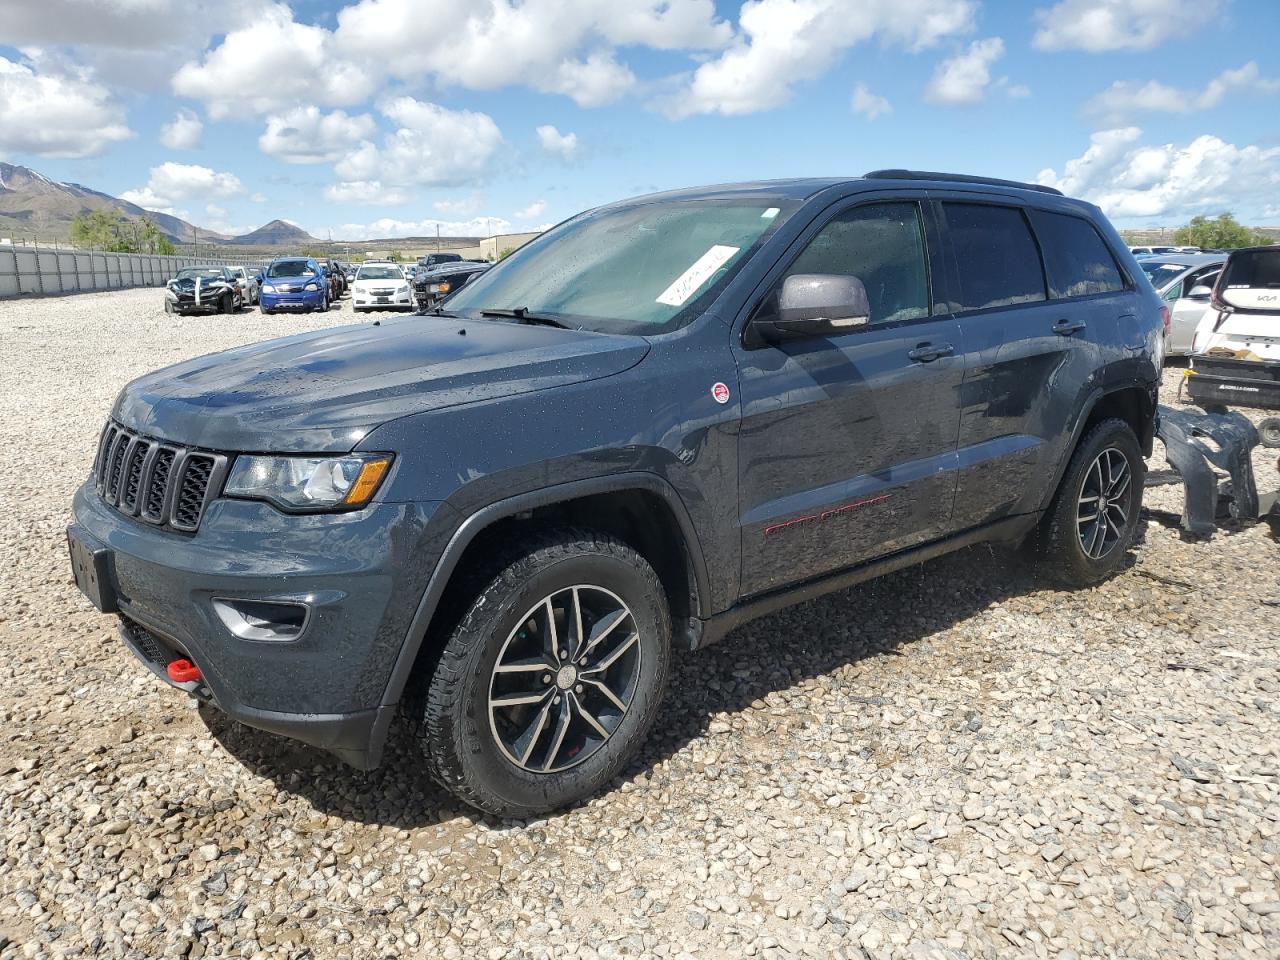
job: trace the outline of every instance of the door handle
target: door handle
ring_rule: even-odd
[[[1052,326],[1053,332],[1061,336],[1070,336],[1086,328],[1085,322],[1081,321],[1077,321],[1061,320]]]
[[[925,363],[932,362],[942,357],[954,355],[954,346],[949,343],[923,343],[908,352],[908,357],[914,362]]]

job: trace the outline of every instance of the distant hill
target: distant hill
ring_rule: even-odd
[[[196,237],[197,227],[172,215],[148,211],[134,204],[74,183],[56,182],[29,168],[0,162],[0,235],[16,237],[28,236],[50,241],[68,241],[72,222],[76,216],[96,209],[113,208],[131,217],[149,219],[163,233],[176,243],[191,243]],[[200,228],[198,238],[203,242],[229,239],[222,235]]]
[[[230,238],[219,238],[220,242],[224,242],[229,245],[258,246],[278,246],[301,247],[318,243],[317,239],[299,227],[286,221],[275,219],[250,233]]]

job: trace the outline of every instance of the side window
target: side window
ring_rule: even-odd
[[[871,311],[869,323],[880,323],[928,317],[930,300],[923,231],[918,206],[911,202],[892,202],[861,206],[838,216],[819,231],[791,265],[786,275],[818,273],[857,276],[865,286]]]
[[[1175,301],[1183,296],[1184,281],[1180,281],[1170,287],[1166,292],[1163,299],[1171,302]]]
[[[1048,268],[1051,292],[1055,299],[1115,292],[1124,290],[1124,282],[1113,256],[1093,225],[1083,218],[1034,210],[1032,218],[1043,247]]]
[[[1022,211],[1013,207],[951,202],[943,202],[948,234],[955,252],[959,275],[961,310],[977,310],[1045,300],[1045,279],[1039,251]]]

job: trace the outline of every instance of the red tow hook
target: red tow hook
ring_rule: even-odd
[[[198,668],[188,660],[184,658],[174,660],[167,665],[166,671],[170,680],[176,683],[184,683],[201,680],[201,674]]]

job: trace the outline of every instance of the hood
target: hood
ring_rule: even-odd
[[[169,281],[168,287],[176,292],[189,294],[194,293],[197,287],[197,278],[186,277]],[[221,278],[199,278],[199,287],[202,292],[216,287],[221,288],[229,286],[231,282]]]
[[[229,452],[347,452],[377,425],[407,415],[577,383],[617,374],[637,364],[650,349],[645,339],[494,321],[463,321],[444,318],[413,318],[323,330],[197,358],[139,378],[122,389],[112,415],[129,429],[177,443]]]

